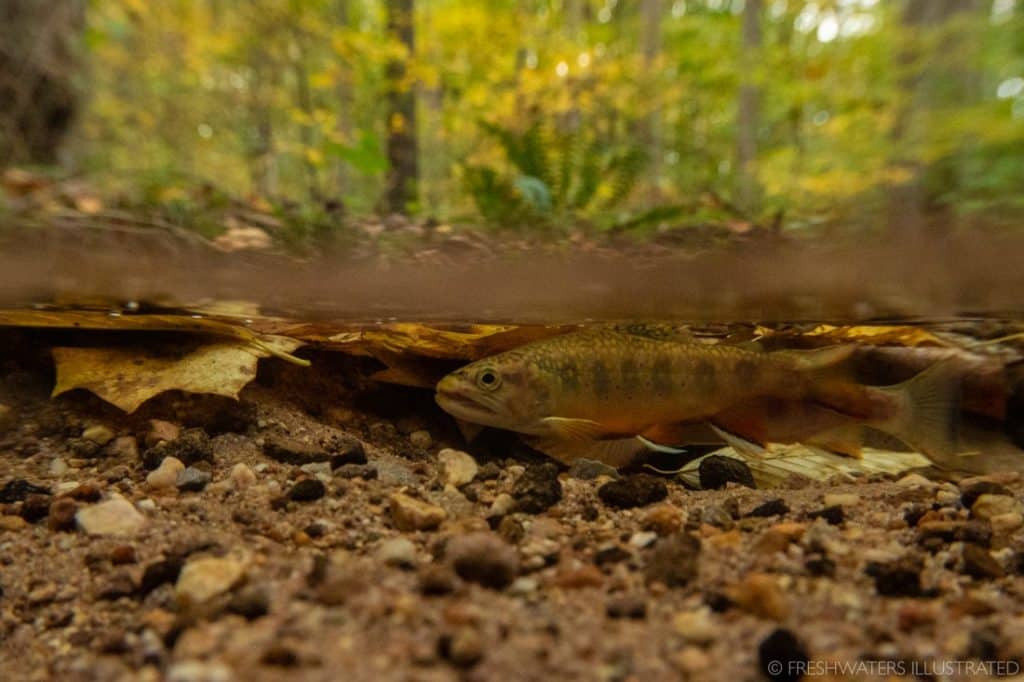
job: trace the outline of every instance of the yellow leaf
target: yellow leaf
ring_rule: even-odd
[[[134,412],[145,401],[163,392],[171,390],[219,395],[236,398],[240,390],[255,377],[259,358],[269,356],[271,348],[279,352],[288,353],[300,346],[301,342],[283,337],[268,337],[263,340],[268,350],[261,349],[239,340],[227,340],[208,343],[145,345],[111,348],[59,347],[52,349],[58,376],[51,396],[57,396],[76,388],[86,389],[128,413]]]

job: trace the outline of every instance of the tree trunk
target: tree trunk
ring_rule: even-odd
[[[656,106],[645,118],[643,125],[643,141],[647,155],[650,180],[648,203],[653,206],[660,202],[660,183],[662,155],[661,120],[659,107]],[[642,24],[641,45],[645,69],[649,75],[654,73],[658,56],[661,48],[661,26],[662,4],[661,0],[642,0],[641,17]],[[651,93],[652,100],[657,101],[657,93]]]
[[[84,24],[84,2],[80,0],[6,0],[0,4],[0,167],[19,163],[52,164],[57,162],[61,145],[77,114],[79,96],[73,84],[78,67],[77,46]]]
[[[387,142],[387,154],[390,164],[386,190],[386,208],[394,213],[407,213],[410,205],[417,198],[418,164],[416,125],[416,105],[414,88],[407,82],[406,59],[393,59],[387,66],[388,133]],[[414,23],[414,0],[386,0],[388,34],[405,46],[408,60],[414,55],[415,40]]]
[[[737,202],[742,210],[751,215],[756,214],[759,197],[756,162],[757,158],[757,137],[761,91],[760,86],[749,80],[749,74],[757,67],[762,38],[761,18],[762,12],[762,0],[746,0],[742,17],[741,72],[743,80],[739,91],[737,111],[737,146],[736,150],[737,176]]]
[[[889,197],[888,226],[893,234],[920,238],[926,236],[934,203],[925,184],[925,163],[917,147],[927,138],[929,119],[937,106],[947,103],[964,103],[976,98],[970,66],[959,65],[955,68],[942,63],[948,54],[963,60],[969,36],[949,35],[931,55],[923,53],[915,44],[922,33],[939,27],[959,13],[977,11],[977,0],[907,0],[901,19],[904,29],[911,35],[897,57],[900,80],[906,103],[898,113],[890,135],[893,151],[893,166],[904,171],[910,179],[890,189]]]

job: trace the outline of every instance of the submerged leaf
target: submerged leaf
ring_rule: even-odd
[[[86,389],[128,413],[133,412],[148,399],[168,390],[213,394],[236,398],[240,390],[255,377],[258,359],[274,354],[289,353],[303,344],[299,341],[283,337],[265,337],[262,341],[263,347],[255,347],[249,341],[229,340],[192,344],[122,346],[111,348],[61,347],[52,349],[57,371],[57,381],[51,396],[56,396],[76,388]]]
[[[752,456],[741,453],[731,447],[721,449],[687,463],[677,475],[680,480],[693,487],[700,487],[699,465],[705,459],[713,455],[728,457],[742,461],[748,466],[759,489],[781,487],[791,477],[801,477],[815,481],[827,481],[838,476],[864,475],[880,473],[899,474],[912,469],[930,466],[932,462],[922,455],[911,452],[901,452],[863,448],[861,459],[857,459],[800,444],[783,446],[772,446],[770,453],[764,456]]]

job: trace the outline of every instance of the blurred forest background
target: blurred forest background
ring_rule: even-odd
[[[6,0],[0,8],[0,158],[9,198],[42,177],[66,184],[78,210],[140,209],[213,238],[229,227],[210,210],[240,202],[270,218],[283,241],[322,238],[370,215],[555,236],[581,227],[591,233],[647,235],[710,226],[733,233],[850,234],[1019,228],[1024,211],[1024,2],[1017,0],[173,0]]]

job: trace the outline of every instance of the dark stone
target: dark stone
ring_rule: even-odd
[[[145,567],[139,587],[139,592],[144,596],[148,594],[161,585],[167,583],[172,583],[177,580],[183,565],[183,559],[179,557],[170,557],[150,564]]]
[[[179,490],[185,492],[200,492],[211,482],[212,476],[209,472],[190,466],[181,471],[178,476],[176,481],[176,485]]]
[[[813,576],[824,577],[830,577],[834,576],[836,565],[834,561],[827,556],[819,555],[812,555],[805,561],[805,567],[808,573]]]
[[[930,551],[936,551],[946,544],[953,542],[964,542],[986,547],[991,546],[992,531],[989,521],[973,520],[968,521],[960,520],[937,520],[923,523],[918,526],[917,540],[920,545]]]
[[[279,667],[295,667],[299,665],[299,659],[297,654],[292,648],[279,644],[272,644],[264,652],[259,661],[264,664]]]
[[[808,518],[812,520],[822,518],[831,525],[841,525],[845,520],[845,512],[841,505],[835,505],[814,511],[808,513]]]
[[[997,560],[984,548],[974,544],[964,544],[962,553],[963,563],[962,572],[976,579],[996,579],[1004,576],[1005,572]]]
[[[904,512],[903,518],[909,527],[915,527],[923,516],[927,513],[928,509],[923,505],[914,504],[908,507]]]
[[[647,583],[660,582],[669,587],[679,587],[687,585],[696,578],[698,571],[698,561],[701,548],[701,542],[688,533],[678,533],[672,536],[659,540],[648,556],[644,571],[645,578]]]
[[[512,582],[519,573],[519,560],[517,552],[497,535],[490,532],[476,532],[451,538],[446,545],[446,552],[456,573],[465,580],[477,583],[495,589],[502,589]]]
[[[344,464],[334,471],[335,476],[346,479],[359,478],[366,480],[375,480],[378,476],[378,471],[375,465],[369,464]]]
[[[48,488],[31,483],[26,480],[17,478],[9,481],[0,489],[0,503],[8,504],[23,501],[28,495],[33,494],[49,495],[50,491]]]
[[[698,471],[701,489],[717,489],[724,488],[728,482],[735,482],[750,488],[756,488],[752,473],[747,465],[740,460],[719,455],[713,455],[701,460]]]
[[[120,571],[111,575],[100,587],[97,594],[98,599],[105,600],[115,600],[124,597],[129,597],[135,594],[137,589],[130,575],[122,571]]]
[[[994,661],[999,659],[1000,645],[998,631],[987,627],[971,631],[965,658],[983,661]]]
[[[969,486],[963,489],[961,495],[961,502],[965,508],[970,509],[973,505],[977,498],[984,494],[1008,496],[1012,497],[1013,493],[1009,489],[1002,485],[991,481],[980,481]]]
[[[286,435],[278,433],[270,433],[265,438],[263,449],[265,454],[269,457],[280,462],[295,465],[300,465],[331,460],[331,456],[321,445],[313,443],[306,443]]]
[[[647,474],[635,474],[619,480],[609,482],[601,486],[598,490],[598,497],[609,507],[623,509],[645,506],[665,499],[668,494],[667,486],[660,478]]]
[[[761,672],[772,682],[796,682],[801,679],[807,671],[810,659],[805,648],[796,636],[786,628],[777,628],[760,642],[758,649],[758,659]]]
[[[30,523],[34,523],[48,516],[52,497],[47,494],[31,494],[23,501],[20,513],[21,517]]]
[[[646,601],[640,595],[622,595],[608,599],[606,606],[606,612],[609,617],[617,619],[627,619],[641,620],[647,617],[647,608]]]
[[[426,596],[439,596],[449,594],[455,590],[456,584],[456,576],[450,568],[436,564],[428,564],[421,569],[418,578],[419,591]]]
[[[924,595],[920,581],[921,566],[919,562],[907,557],[888,562],[870,562],[865,569],[866,574],[874,578],[875,586],[877,593],[883,596],[902,597],[920,597]]]
[[[267,592],[261,585],[248,585],[233,594],[226,607],[228,612],[240,615],[248,620],[253,620],[267,614],[269,610],[269,598]]]
[[[365,449],[361,441],[353,438],[340,441],[332,451],[330,458],[330,464],[333,471],[345,465],[351,464],[358,465],[365,465],[368,461],[366,456]]]
[[[617,544],[611,544],[600,548],[596,551],[593,559],[595,564],[599,566],[611,563],[618,563],[631,557],[630,553]]]
[[[715,613],[723,613],[733,608],[734,602],[728,596],[721,592],[717,591],[713,591],[704,594],[703,599],[708,608]]]
[[[67,531],[74,530],[75,526],[75,515],[78,509],[78,504],[72,499],[63,497],[55,500],[50,504],[48,515],[48,523],[50,528],[54,530]]]
[[[297,482],[289,491],[287,496],[291,500],[299,502],[304,502],[313,501],[321,498],[326,494],[326,489],[323,483],[317,479],[309,478]]]
[[[725,530],[729,530],[734,527],[735,523],[733,515],[722,505],[709,505],[701,510],[700,519],[702,523]]]
[[[83,502],[98,502],[102,496],[102,491],[96,484],[89,482],[84,482],[68,492],[65,496]]]
[[[562,489],[558,477],[558,467],[550,463],[528,466],[512,488],[511,494],[516,502],[516,509],[521,512],[532,514],[540,514],[559,502],[562,498]]]
[[[789,506],[780,498],[775,498],[758,505],[745,516],[750,517],[761,517],[784,516],[790,512]]]
[[[69,451],[77,457],[87,459],[91,459],[99,457],[102,451],[102,446],[91,440],[83,438],[70,438],[65,441]]]
[[[162,441],[145,451],[142,456],[142,462],[145,469],[152,470],[158,468],[163,459],[169,456],[176,457],[187,467],[201,461],[213,462],[213,448],[210,438],[202,428],[192,428],[182,431],[178,438],[172,441]]]
[[[488,461],[481,466],[480,465],[476,480],[480,481],[495,480],[501,477],[502,468],[492,461]]]

